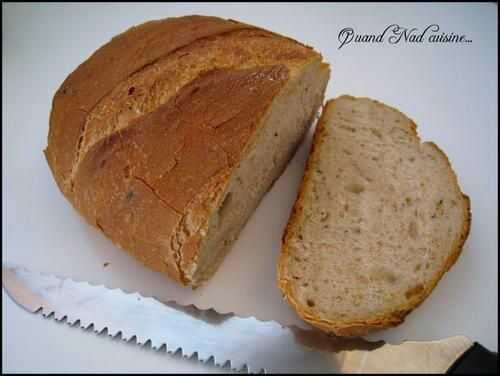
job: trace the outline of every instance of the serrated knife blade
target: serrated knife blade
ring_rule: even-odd
[[[54,315],[57,320],[66,319],[71,326],[78,322],[82,328],[94,327],[94,331],[99,333],[107,329],[110,336],[121,335],[124,340],[136,339],[138,344],[144,344],[149,341],[155,350],[165,345],[170,352],[182,351],[183,355],[190,357],[196,353],[199,360],[214,360],[215,364],[222,366],[229,364],[232,369],[239,370],[245,369],[249,372],[323,373],[346,372],[443,372],[473,344],[468,338],[459,336],[433,342],[405,342],[399,345],[389,345],[381,341],[371,342],[360,339],[343,339],[329,336],[317,330],[306,330],[293,326],[287,327],[273,321],[261,321],[253,317],[239,317],[233,314],[220,314],[212,309],[202,310],[192,305],[183,306],[173,302],[162,302],[156,299],[105,287],[32,271],[10,264],[2,266],[2,280],[4,288],[11,298],[28,311],[41,312],[46,316]]]

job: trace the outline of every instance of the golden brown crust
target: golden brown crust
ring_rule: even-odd
[[[328,112],[333,110],[335,99],[331,99],[325,104],[323,112],[316,129],[301,185],[287,225],[282,238],[282,248],[278,265],[278,285],[285,298],[302,319],[316,327],[339,336],[361,336],[373,331],[395,326],[403,322],[405,318],[411,311],[419,306],[433,290],[442,277],[458,259],[470,231],[471,219],[470,201],[469,197],[461,192],[458,184],[457,177],[445,153],[433,142],[425,142],[436,150],[448,164],[449,172],[455,187],[462,196],[464,205],[463,219],[464,218],[462,231],[456,239],[451,251],[440,271],[433,280],[410,297],[407,304],[396,308],[389,314],[373,318],[369,320],[342,322],[320,319],[307,307],[300,304],[295,298],[289,282],[285,277],[285,261],[289,254],[288,245],[293,233],[293,229],[299,218],[304,206],[306,187],[312,182],[311,175],[314,168],[314,160],[319,157],[317,151],[319,145],[322,141],[322,137],[325,131],[325,126],[329,117]],[[420,140],[416,131],[417,125],[411,120],[411,127],[417,140]],[[382,103],[383,105],[396,111],[409,119],[404,113]],[[381,102],[371,100],[380,104]]]
[[[55,178],[63,192],[68,195],[66,180],[70,173],[79,148],[84,125],[88,115],[101,99],[122,81],[132,74],[155,62],[160,58],[199,39],[233,31],[253,27],[238,22],[219,19],[215,17],[189,16],[148,22],[132,28],[117,36],[100,48],[74,71],[68,76],[55,95],[50,120],[50,128],[47,147],[45,154]]]
[[[100,141],[91,148],[80,165],[75,178],[74,203],[90,223],[100,227],[107,236],[127,249],[152,268],[168,273],[171,277],[185,283],[180,263],[189,264],[196,254],[200,237],[195,235],[208,217],[210,205],[216,203],[230,172],[240,158],[251,135],[273,98],[288,79],[288,70],[284,65],[241,70],[216,70],[207,73],[181,89],[176,96],[153,112],[131,122],[129,126]]]
[[[218,69],[242,69],[255,67],[285,64],[291,69],[292,73],[308,59],[315,55],[313,51],[289,40],[277,37],[271,33],[260,29],[242,29],[198,40],[167,55],[124,80],[99,102],[89,114],[83,126],[84,130],[80,136],[78,151],[70,174],[67,179],[67,185],[71,186],[74,175],[84,155],[95,142],[128,125],[130,121],[150,112],[176,95],[179,89],[209,70]]]

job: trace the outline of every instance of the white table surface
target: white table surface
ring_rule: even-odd
[[[279,251],[279,238],[295,196],[310,141],[309,137],[247,225],[234,249],[208,286],[195,292],[178,287],[155,273],[148,271],[83,223],[58,192],[41,152],[45,145],[52,96],[65,77],[92,52],[116,34],[131,26],[148,20],[188,14],[216,15],[255,24],[295,38],[315,47],[332,63],[333,74],[327,92],[328,98],[345,93],[376,98],[405,112],[418,124],[421,138],[436,142],[448,155],[462,187],[472,200],[472,230],[461,257],[425,303],[408,317],[404,325],[377,335],[392,342],[407,339],[434,339],[456,334],[464,334],[494,350],[498,350],[498,177],[497,6],[493,4],[336,5],[322,4],[198,4],[132,4],[116,5],[3,4],[2,139],[2,260],[24,265],[34,270],[46,271],[140,291],[146,295],[171,296],[185,302],[195,301],[202,306],[278,320],[286,324],[300,322],[293,312],[281,301],[274,282],[275,260]],[[215,368],[101,337],[27,313],[12,302],[2,290],[2,368],[4,372],[197,372],[220,371]],[[461,45],[388,45],[351,45],[338,49],[338,31],[347,26],[363,33],[378,33],[392,23],[421,28],[436,22],[444,31],[465,34],[473,43]],[[102,263],[112,260],[110,266],[104,270]],[[255,270],[263,272],[255,279]]]

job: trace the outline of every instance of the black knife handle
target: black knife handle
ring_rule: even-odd
[[[479,343],[475,342],[471,348],[466,351],[448,370],[447,373],[452,374],[494,374],[498,373],[498,353],[492,352],[483,347]]]

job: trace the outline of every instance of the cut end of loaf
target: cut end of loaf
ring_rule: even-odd
[[[329,66],[315,59],[291,79],[276,98],[263,119],[262,125],[256,135],[249,143],[248,148],[238,166],[232,174],[221,198],[217,209],[209,217],[206,236],[203,240],[196,261],[186,267],[190,284],[196,287],[211,277],[233,245],[243,227],[265,194],[284,170],[288,162],[293,156],[304,135],[313,121],[322,103],[329,76]]]
[[[280,287],[285,297],[303,319],[324,330],[340,335],[362,335],[371,331],[400,324],[408,313],[420,304],[430,293],[443,275],[458,258],[470,228],[470,210],[468,198],[461,192],[455,175],[445,154],[433,143],[420,142],[414,122],[397,110],[373,100],[343,96],[327,103],[317,128],[300,191],[283,238],[283,245],[278,270]]]

